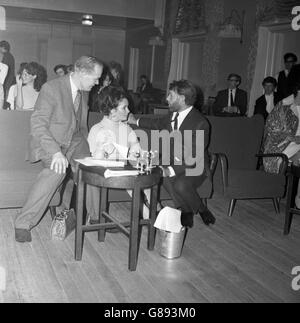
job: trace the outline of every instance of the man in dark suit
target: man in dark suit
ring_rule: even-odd
[[[263,95],[257,99],[255,105],[254,114],[261,114],[264,118],[265,122],[269,114],[280,100],[280,96],[279,95],[275,90],[277,86],[277,82],[275,78],[271,77],[266,77],[263,81],[262,85],[264,89],[264,95]]]
[[[197,192],[197,188],[201,186],[205,179],[210,176],[209,164],[207,147],[208,147],[210,128],[207,120],[193,107],[197,95],[195,87],[189,82],[185,80],[171,82],[169,89],[169,93],[167,99],[171,113],[165,117],[153,119],[145,118],[136,119],[130,114],[128,122],[137,125],[142,128],[154,130],[167,130],[167,132],[176,136],[176,133],[182,135],[183,141],[179,142],[170,140],[170,161],[169,165],[164,164],[164,155],[165,151],[162,151],[162,166],[164,179],[163,184],[172,198],[176,208],[181,209],[181,221],[183,226],[193,227],[193,215],[199,213],[206,225],[215,224],[215,218],[203,203]],[[204,138],[203,147],[197,140],[198,134],[204,132]],[[187,132],[192,133],[189,138],[185,137]],[[184,156],[183,160],[177,156]],[[201,154],[194,158],[198,153]]]
[[[236,74],[230,74],[228,77],[228,89],[224,90],[218,92],[215,102],[213,105],[213,113],[215,116],[230,117],[241,116],[245,116],[247,112],[247,92],[238,88],[241,83],[241,77]]]
[[[34,112],[31,119],[30,161],[34,163],[40,160],[43,162],[44,166],[29,194],[21,213],[17,218],[15,222],[15,237],[17,242],[31,242],[31,230],[39,223],[53,196],[64,180],[68,166],[74,170],[74,159],[90,155],[89,148],[86,138],[88,134],[87,125],[87,118],[88,108],[87,104],[88,92],[98,81],[102,73],[103,64],[93,57],[82,56],[75,64],[75,71],[69,75],[50,81],[43,86],[36,103]],[[68,209],[71,199],[71,193],[73,189],[73,185],[68,185],[63,193],[63,199],[61,209]]]
[[[6,101],[10,87],[14,84],[15,84],[15,60],[13,56],[10,52],[10,44],[6,41],[4,40],[0,42],[0,50],[4,55],[2,63],[6,64],[8,67],[8,72],[5,81],[3,85],[4,91],[4,97],[5,101]]]
[[[291,71],[293,67],[297,62],[298,58],[297,57],[294,53],[287,53],[284,55],[284,59],[285,69],[280,72],[278,76],[278,82],[277,91],[279,95],[280,100],[281,100],[287,97],[292,94],[292,91],[289,86],[289,76]]]

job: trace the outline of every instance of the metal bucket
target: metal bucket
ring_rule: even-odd
[[[179,233],[175,233],[162,230],[158,230],[158,241],[159,243],[158,248],[160,255],[168,259],[172,259],[179,258],[181,255],[185,237],[186,233],[186,229],[184,228]]]

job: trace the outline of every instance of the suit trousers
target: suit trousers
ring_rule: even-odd
[[[187,213],[191,212],[194,214],[201,212],[206,208],[197,192],[197,188],[200,187],[207,177],[204,173],[200,176],[191,177],[193,176],[187,177],[184,172],[183,174],[177,176],[171,177],[167,177],[163,179],[163,186],[167,191],[171,197],[173,201],[176,208],[181,208],[182,212]]]
[[[44,169],[38,174],[37,178],[30,191],[22,211],[15,221],[15,228],[19,229],[23,229],[30,230],[36,226],[40,221],[44,215],[53,197],[57,190],[61,188],[62,183],[66,176],[66,174],[58,174],[51,170],[50,169],[50,161],[44,161]],[[74,184],[73,180],[68,179],[64,188],[61,209],[69,208],[71,200]]]

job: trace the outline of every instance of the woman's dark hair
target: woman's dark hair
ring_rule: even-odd
[[[22,74],[24,69],[28,63],[26,62],[22,62],[20,65],[19,69],[18,70],[17,74],[21,75]]]
[[[36,75],[36,77],[34,81],[34,88],[38,93],[41,89],[41,88],[46,81],[47,81],[47,73],[45,68],[41,65],[35,62],[30,62],[24,66],[23,70],[26,70],[28,74],[32,75]]]
[[[119,86],[123,86],[123,72],[122,65],[120,63],[113,61],[112,60],[109,64],[109,68],[111,73],[113,69],[114,70],[115,70],[117,74],[117,76],[118,77],[114,78],[113,85],[117,87]]]
[[[99,87],[102,87],[104,82],[107,77],[109,77],[109,79],[112,83],[114,79],[112,74],[111,73],[108,67],[106,65],[103,70],[103,72],[99,80]]]
[[[117,108],[119,104],[119,102],[125,98],[126,98],[125,92],[124,92],[123,88],[119,87],[111,86],[107,86],[99,95],[99,97],[97,101],[99,110],[106,116],[109,116],[112,110]]]
[[[174,81],[170,84],[169,89],[169,90],[173,90],[175,92],[180,95],[183,95],[185,98],[185,103],[187,106],[191,106],[195,104],[197,97],[197,92],[195,86],[190,82],[186,80],[181,80],[179,81]]]

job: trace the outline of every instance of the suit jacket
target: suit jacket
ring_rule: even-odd
[[[184,173],[188,167],[193,169],[196,163],[193,165],[189,165],[185,162],[196,156],[195,153],[197,149],[199,154],[199,147],[197,147],[196,134],[196,130],[204,130],[204,152],[197,161],[198,164],[202,163],[204,166],[203,172],[200,176],[204,173],[208,176],[210,176],[208,153],[208,148],[210,132],[210,127],[208,122],[203,116],[200,112],[193,108],[183,121],[179,129],[182,134],[182,138],[184,138],[184,130],[192,130],[192,141],[182,142],[182,153],[186,148],[189,154],[183,161],[182,165],[177,165],[174,161],[174,151],[171,144],[170,154],[171,158],[170,159],[171,162],[169,166],[172,166],[174,170],[176,175],[180,175]],[[172,113],[163,117],[152,119],[142,117],[139,121],[139,126],[142,128],[156,130],[168,130],[171,134],[172,130],[173,132],[171,123]],[[188,147],[184,148],[184,143]],[[184,153],[181,154],[184,156]]]
[[[266,109],[267,105],[267,101],[266,100],[265,95],[263,95],[257,99],[255,105],[254,114],[261,114],[264,118],[265,122],[269,114]],[[276,92],[274,92],[274,107],[276,106],[279,101],[280,103],[280,97],[278,93]]]
[[[229,91],[228,89],[224,90],[218,92],[215,103],[213,105],[213,114],[217,116],[245,116],[247,111],[247,92],[243,90],[237,88],[236,92],[234,105],[238,107],[240,111],[240,114],[231,113],[223,112],[223,108],[228,106],[228,99]]]
[[[292,93],[289,87],[289,76],[286,76],[285,72],[284,70],[279,73],[278,78],[277,92],[279,95],[280,100],[282,100],[292,94]]]
[[[88,96],[88,92],[82,92],[82,109],[79,132],[74,136],[76,129],[76,119],[71,89],[70,76],[68,75],[45,83],[41,90],[35,106],[35,110],[32,115],[31,120],[30,153],[30,161],[34,162],[51,158],[55,153],[60,152],[64,153],[70,161],[76,154],[76,158],[89,155],[89,151],[88,144],[86,139],[88,134],[87,123],[87,118],[88,108],[87,104]]]
[[[15,84],[15,60],[13,56],[10,52],[8,52],[4,54],[4,55],[2,63],[6,64],[8,67],[8,72],[5,81],[3,85],[5,92],[6,97],[7,97],[9,89],[10,89],[11,85]]]

